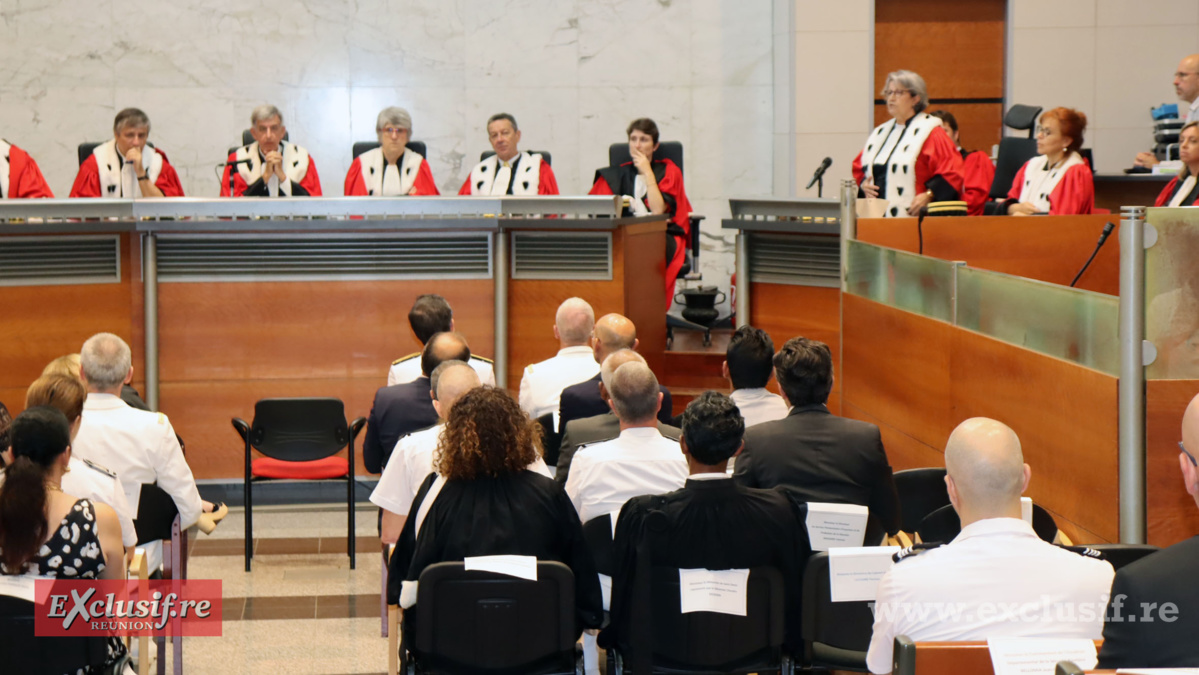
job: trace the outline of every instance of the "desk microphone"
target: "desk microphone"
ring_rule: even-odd
[[[815,171],[810,181],[807,185],[805,189],[809,189],[819,181],[834,161],[830,157],[826,157]]]
[[[1113,231],[1115,226],[1112,222],[1108,222],[1103,229],[1096,246],[1090,256],[1069,285],[1071,287],[1075,286],[1083,274],[1088,268],[1110,235]]]

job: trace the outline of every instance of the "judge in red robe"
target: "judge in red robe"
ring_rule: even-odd
[[[1093,173],[1078,151],[1081,147],[1086,124],[1086,116],[1076,110],[1058,107],[1042,114],[1036,132],[1038,156],[1031,159],[1017,172],[1005,203],[1006,212],[1010,215],[1031,215],[1035,214],[1066,215],[1091,214],[1094,206]]]
[[[343,192],[344,196],[435,196],[440,194],[436,186],[428,163],[423,156],[406,146],[411,136],[412,121],[408,111],[399,107],[388,107],[381,111],[377,118],[376,129],[380,147],[364,152],[354,159],[346,175]]]
[[[314,161],[306,149],[283,139],[287,132],[280,112],[274,105],[261,105],[252,111],[250,132],[255,142],[230,152],[221,182],[221,196],[322,196],[320,181]]]
[[[27,198],[53,198],[52,192],[45,180],[36,162],[23,150],[0,139],[0,198],[20,199]]]
[[[673,299],[675,282],[685,260],[686,247],[690,237],[690,216],[692,208],[685,193],[682,172],[670,159],[654,160],[652,155],[659,147],[659,131],[655,122],[648,118],[639,118],[631,123],[627,130],[631,160],[619,166],[612,166],[597,170],[590,195],[622,195],[630,197],[631,206],[625,210],[627,215],[638,216],[668,214],[665,281],[665,303],[668,310]]]
[[[484,195],[493,196],[516,195],[558,195],[559,191],[552,168],[542,155],[519,151],[518,146],[521,136],[514,117],[507,113],[499,113],[489,118],[487,126],[488,135],[494,154],[484,159],[475,166],[460,188],[459,195]]]
[[[164,153],[149,145],[150,120],[144,112],[135,108],[128,108],[119,112],[114,121],[114,139],[98,145],[80,166],[69,196],[93,198],[99,197],[131,199],[142,197],[182,197],[184,193],[177,174]]]
[[[941,126],[941,121],[922,111],[927,107],[928,95],[924,80],[915,72],[900,70],[889,74],[882,94],[892,119],[877,127],[870,133],[862,150],[854,160],[852,168],[855,180],[860,186],[859,197],[881,198],[887,202],[885,217],[917,216],[930,202],[961,201],[964,190],[963,161],[955,145]]]
[[[1187,123],[1180,132],[1179,149],[1180,158],[1185,168],[1179,175],[1172,178],[1156,199],[1154,206],[1199,206],[1199,168],[1199,121]]]
[[[968,215],[983,215],[985,203],[988,201],[991,185],[994,179],[995,167],[989,155],[981,151],[965,151],[961,145],[958,124],[954,115],[947,110],[937,110],[928,114],[941,120],[942,127],[951,138],[963,160],[964,189],[962,199],[967,205]]]

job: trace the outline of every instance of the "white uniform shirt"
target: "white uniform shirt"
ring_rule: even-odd
[[[1187,123],[1195,121],[1199,121],[1199,96],[1190,105],[1185,116],[1185,122]]]
[[[735,390],[729,395],[740,411],[747,428],[765,422],[782,419],[787,416],[789,410],[784,399],[764,388],[744,388]]]
[[[388,376],[388,386],[411,382],[422,376],[420,353],[411,357],[400,360],[391,365]],[[471,355],[469,365],[476,370],[483,385],[495,386],[494,366],[491,362]]]
[[[128,549],[136,546],[136,535],[130,507],[118,479],[101,469],[92,466],[72,454],[69,463],[69,471],[63,474],[61,481],[62,493],[78,498],[85,498],[111,507],[116,513],[120,522],[123,547]],[[4,471],[0,468],[0,484],[4,479]]]
[[[563,348],[552,358],[527,366],[524,371],[520,384],[519,399],[520,406],[531,418],[536,419],[548,413],[558,412],[561,393],[564,388],[591,379],[600,371],[600,365],[596,362],[591,348],[584,345]]]
[[[951,543],[897,563],[883,576],[878,589],[873,634],[866,662],[873,673],[891,672],[894,637],[904,635],[918,641],[949,641],[982,640],[992,637],[1049,637],[1099,639],[1114,573],[1110,563],[1078,555],[1040,540],[1028,523],[1016,518],[992,518],[969,524]]]
[[[83,422],[72,447],[78,456],[108,468],[119,476],[128,503],[133,513],[137,514],[142,484],[155,483],[171,496],[177,507],[183,527],[189,527],[197,521],[202,511],[202,502],[192,473],[185,460],[173,428],[165,415],[131,408],[116,395],[89,393],[84,405]]]
[[[565,488],[583,523],[597,517],[618,512],[627,500],[635,496],[664,494],[681,488],[685,483],[689,470],[679,443],[662,436],[656,428],[640,427],[622,430],[616,439],[581,447],[574,456]]]

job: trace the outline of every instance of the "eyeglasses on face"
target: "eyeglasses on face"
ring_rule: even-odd
[[[890,98],[893,96],[900,97],[914,93],[911,90],[907,89],[893,89],[895,90],[888,89],[881,92],[884,99]]]
[[[397,136],[408,131],[408,129],[390,126],[389,127],[385,127],[379,130],[379,133],[388,135],[393,136]]]
[[[1185,447],[1182,441],[1179,441],[1178,445],[1182,453],[1184,453],[1187,457],[1193,466],[1199,468],[1199,463],[1196,459]]]
[[[1043,136],[1047,137],[1052,135],[1056,132],[1050,128],[1045,126],[1037,126],[1034,133],[1038,136]]]

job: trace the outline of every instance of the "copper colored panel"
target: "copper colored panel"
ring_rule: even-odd
[[[1181,420],[1187,404],[1199,391],[1199,380],[1148,380],[1146,385],[1146,478],[1148,543],[1159,546],[1168,546],[1199,533],[1199,509],[1194,500],[1185,490],[1180,472],[1178,442],[1181,438]]]

